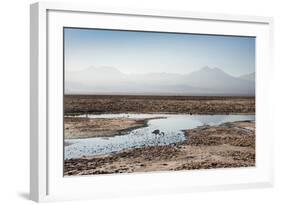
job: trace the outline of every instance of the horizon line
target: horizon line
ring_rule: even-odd
[[[218,67],[203,66],[194,71],[192,71],[188,73],[184,73],[168,72],[157,72],[135,73],[130,73],[124,72],[114,66],[103,66],[105,65],[97,66],[91,65],[87,67],[79,70],[70,70],[64,69],[66,73],[67,72],[79,72],[84,71],[92,67],[96,69],[107,68],[111,68],[115,69],[121,73],[127,75],[147,74],[172,74],[183,75],[187,75],[192,73],[197,72],[206,68],[210,69],[211,70],[217,69],[221,71],[230,76],[234,77],[238,77],[242,76],[257,73],[254,71],[249,73],[245,73],[238,76],[230,74],[222,69]]]

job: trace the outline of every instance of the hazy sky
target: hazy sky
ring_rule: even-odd
[[[189,73],[205,66],[213,67],[217,67],[223,70],[227,73],[236,76],[251,73],[255,71],[255,38],[251,37],[242,37],[188,34],[181,34],[146,32],[121,31],[88,29],[78,29],[64,28],[65,62],[66,71],[86,69],[91,66],[99,67],[100,66],[107,66],[114,67],[124,73],[152,73],[156,72],[177,73]]]

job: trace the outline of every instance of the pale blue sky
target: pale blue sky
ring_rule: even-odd
[[[64,28],[65,62],[66,71],[86,69],[91,66],[107,66],[114,67],[124,73],[152,73],[156,72],[177,73],[184,74],[197,70],[204,66],[217,67],[234,76],[239,76],[245,74],[255,72],[255,37],[249,37],[225,36],[211,35],[183,34],[148,32],[117,31],[109,30]]]

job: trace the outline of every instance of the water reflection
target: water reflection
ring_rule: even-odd
[[[65,147],[65,159],[74,158],[78,158],[84,156],[91,156],[104,154],[108,154],[120,151],[124,149],[148,146],[163,145],[171,144],[185,140],[185,136],[181,130],[190,129],[206,124],[211,125],[215,125],[227,122],[250,120],[255,120],[255,115],[187,115],[165,114],[106,114],[102,115],[89,115],[86,117],[92,118],[130,118],[134,119],[158,117],[164,117],[166,118],[149,120],[148,127],[140,128],[132,131],[128,134],[124,135],[118,135],[113,137],[105,138],[101,137],[97,138],[64,140],[71,145]],[[165,134],[163,136],[156,135],[151,132],[158,129]],[[82,115],[76,117],[85,117]]]

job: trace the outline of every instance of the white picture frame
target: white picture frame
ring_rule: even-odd
[[[98,8],[93,5],[62,3],[40,3],[31,4],[30,21],[30,75],[31,79],[30,88],[30,116],[31,122],[30,133],[30,198],[38,202],[42,201],[65,200],[149,194],[184,192],[259,187],[273,187],[273,132],[269,129],[272,118],[272,113],[267,112],[266,108],[270,105],[270,100],[274,97],[269,92],[271,84],[272,71],[273,19],[269,17],[248,16],[178,11],[164,11],[114,8]],[[96,176],[75,177],[67,178],[62,175],[62,144],[63,140],[62,131],[62,74],[62,30],[63,26],[76,27],[91,27],[134,30],[165,31],[230,35],[244,35],[257,36],[256,58],[256,151],[257,159],[255,168],[202,170],[155,173],[148,173]]]

